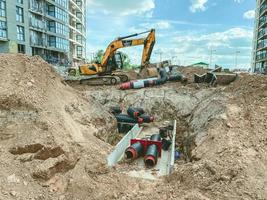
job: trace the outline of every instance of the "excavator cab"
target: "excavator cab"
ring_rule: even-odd
[[[123,69],[123,63],[122,54],[120,52],[116,52],[113,57],[115,65],[116,65],[116,69]]]
[[[106,68],[106,73],[110,73],[117,70],[122,70],[123,68],[123,61],[122,56],[120,52],[116,52],[109,60]]]

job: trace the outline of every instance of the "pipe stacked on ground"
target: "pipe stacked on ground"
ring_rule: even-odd
[[[130,115],[124,114],[120,114],[115,116],[117,120],[117,122],[124,123],[131,123],[138,124],[136,123],[141,124],[142,124],[144,120],[141,118],[135,118],[128,116]]]
[[[144,162],[147,168],[148,167],[152,167],[156,165],[157,163],[159,153],[157,147],[157,145],[153,144],[151,144],[147,149],[146,154],[145,152]],[[151,142],[152,141],[161,141],[161,138],[159,134],[155,134],[150,137]]]
[[[118,128],[119,133],[126,133],[132,129],[132,126],[133,128],[135,124],[150,123],[154,121],[154,117],[150,116],[146,114],[145,113],[144,109],[136,107],[129,107],[127,110],[127,114],[122,114],[122,109],[119,107],[110,107],[111,111],[115,116],[117,120]]]

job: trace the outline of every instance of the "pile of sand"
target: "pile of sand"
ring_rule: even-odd
[[[113,193],[103,192],[99,194],[106,187],[105,182],[112,187],[118,187],[114,184],[119,177],[113,175],[105,166],[106,155],[112,147],[93,135],[100,135],[107,132],[114,132],[116,128],[115,119],[99,104],[95,100],[86,98],[81,94],[68,86],[63,84],[60,77],[53,71],[52,67],[38,57],[28,57],[24,55],[5,54],[1,54],[0,77],[1,82],[0,91],[0,199],[55,199],[60,197],[63,199],[68,198],[63,195],[69,192],[69,199],[75,199],[75,196],[84,199],[83,192],[87,196],[89,190],[93,198],[102,199],[109,195],[113,195]],[[96,178],[98,175],[110,173],[103,178]],[[125,184],[126,180],[122,179]],[[102,181],[101,184],[97,181]]]

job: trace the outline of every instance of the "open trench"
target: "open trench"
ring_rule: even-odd
[[[175,87],[175,84],[158,88],[152,88],[137,90],[122,91],[112,87],[99,89],[86,91],[87,95],[93,98],[103,105],[108,109],[112,106],[120,106],[126,110],[129,106],[142,107],[147,113],[153,115],[155,118],[155,122],[149,126],[158,126],[166,121],[173,120],[177,120],[176,147],[182,154],[182,160],[189,161],[196,159],[192,153],[193,149],[205,139],[207,125],[210,121],[219,117],[225,110],[225,99],[226,99],[222,93],[215,89],[203,89],[199,90],[183,87]],[[115,145],[123,136],[116,133],[106,133],[108,134],[99,136],[101,139],[106,141],[113,145]]]

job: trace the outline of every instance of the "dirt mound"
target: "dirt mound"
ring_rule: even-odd
[[[104,173],[98,165],[104,165],[107,154],[111,147],[94,136],[95,135],[100,135],[104,132],[111,132],[115,131],[115,120],[102,106],[92,99],[85,98],[84,96],[68,86],[63,84],[60,77],[54,72],[51,66],[38,57],[28,57],[24,55],[6,54],[0,54],[1,65],[0,68],[0,143],[0,199],[54,199],[68,192],[68,187],[74,186],[70,189],[75,193],[75,184],[78,188],[85,183],[79,179],[85,176],[93,176]],[[103,195],[96,194],[103,189],[96,180],[92,179],[87,184],[97,188],[95,195],[103,199]],[[112,185],[114,181],[108,177],[102,178]],[[88,164],[94,162],[93,169]],[[81,176],[77,178],[77,173]],[[80,192],[76,192],[77,197]]]

